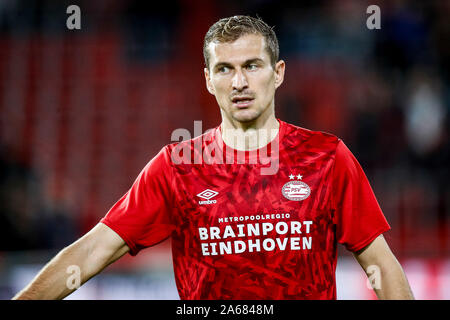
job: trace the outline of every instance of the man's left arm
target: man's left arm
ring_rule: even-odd
[[[379,299],[404,300],[415,299],[405,274],[400,264],[390,249],[382,234],[366,247],[358,251],[353,253],[354,256],[368,276],[371,274],[372,270],[379,270],[379,274],[380,278],[379,285],[374,287],[374,291]]]

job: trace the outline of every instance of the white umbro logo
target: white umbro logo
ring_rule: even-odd
[[[205,190],[200,193],[196,195],[199,197],[208,200],[212,198],[218,194],[218,192],[208,189]]]
[[[203,191],[200,193],[196,195],[199,197],[205,199],[205,201],[199,201],[199,204],[210,204],[218,202],[215,200],[209,200],[214,197],[219,193],[213,190],[207,189]]]

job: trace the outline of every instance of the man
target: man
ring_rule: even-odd
[[[414,298],[402,269],[382,236],[389,227],[359,164],[341,140],[330,134],[306,130],[276,119],[274,96],[284,77],[285,62],[278,59],[278,42],[273,30],[261,20],[243,15],[219,20],[206,34],[204,45],[206,87],[216,98],[223,118],[220,126],[192,140],[166,146],[144,168],[129,191],[115,204],[97,226],[50,261],[29,285],[16,295],[15,299],[62,299],[73,291],[66,286],[66,269],[73,264],[80,268],[82,284],[128,252],[134,256],[142,249],[156,244],[171,236],[176,284],[181,299],[336,299],[335,273],[338,241],[352,252],[365,271],[372,265],[380,269],[381,285],[374,290],[380,299],[409,299]],[[270,166],[273,170],[263,173]]]

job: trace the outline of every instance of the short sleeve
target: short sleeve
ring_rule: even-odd
[[[340,140],[337,146],[333,171],[332,206],[334,210],[334,221],[336,225],[336,233],[337,241],[342,244],[350,251],[354,252],[363,248],[372,242],[377,236],[390,229],[390,227],[377,201],[373,191],[363,170],[357,160],[344,143]]]
[[[168,238],[174,229],[170,217],[172,201],[171,184],[171,175],[170,156],[166,146],[145,166],[129,190],[108,212],[100,221],[116,232],[127,244],[130,248],[130,254],[135,255],[144,248],[152,246]]]

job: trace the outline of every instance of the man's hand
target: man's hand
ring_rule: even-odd
[[[98,223],[94,228],[81,238],[58,253],[38,274],[30,283],[13,298],[15,300],[36,300],[41,299],[45,300],[58,299],[62,299],[77,289],[77,282],[81,285],[97,274],[107,266],[121,257],[130,250],[123,240],[112,230],[104,224]],[[68,281],[71,276],[70,271],[80,276],[79,281],[72,282]]]
[[[353,254],[357,260],[368,276],[369,276],[374,269],[379,270],[380,279],[376,279],[379,286],[374,286],[374,291],[379,299],[390,299],[405,300],[414,299],[414,297],[406,277],[400,264],[390,249],[383,236],[380,235],[370,244],[363,249]]]

